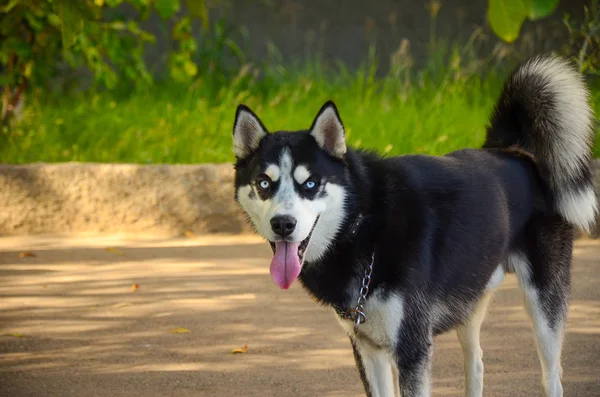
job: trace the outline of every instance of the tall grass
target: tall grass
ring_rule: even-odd
[[[247,64],[231,77],[206,73],[188,86],[162,82],[145,91],[130,93],[106,92],[56,96],[46,93],[31,95],[22,121],[1,137],[0,158],[6,163],[54,162],[71,161],[151,163],[199,163],[232,161],[231,136],[235,107],[244,102],[259,115],[269,130],[294,130],[308,128],[321,105],[330,98],[336,102],[345,125],[349,144],[356,147],[369,147],[391,155],[408,153],[443,154],[459,148],[480,146],[484,139],[486,124],[502,85],[504,74],[496,70],[485,75],[481,70],[490,69],[490,60],[479,60],[466,56],[465,49],[439,44],[438,49],[424,67],[414,70],[407,43],[403,43],[392,58],[390,72],[379,78],[373,48],[364,66],[355,71],[349,71],[342,65],[326,68],[319,59],[303,66],[286,68],[280,65],[255,68]],[[600,94],[595,90],[593,104],[600,113]],[[596,145],[595,154],[600,156],[600,149]]]

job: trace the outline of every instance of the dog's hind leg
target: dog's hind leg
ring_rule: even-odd
[[[387,351],[370,346],[368,343],[362,343],[351,339],[356,365],[360,374],[366,393],[368,397],[399,397],[397,390],[397,371]]]
[[[465,397],[482,397],[483,385],[484,367],[482,359],[482,351],[480,345],[480,330],[492,293],[487,291],[479,301],[478,305],[470,318],[466,323],[457,328],[456,332],[464,355],[465,385]]]
[[[523,292],[526,310],[533,323],[534,337],[542,369],[542,383],[547,397],[560,397],[564,394],[561,382],[562,371],[561,362],[561,351],[568,310],[568,301],[570,294],[570,273],[572,253],[572,228],[561,221],[550,222],[548,219],[544,219],[541,226],[530,240],[527,254],[511,255],[509,264],[514,268],[521,288]]]

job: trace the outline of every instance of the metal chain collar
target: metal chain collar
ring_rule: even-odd
[[[345,319],[352,320],[354,324],[354,333],[357,334],[359,325],[365,323],[367,319],[366,315],[364,312],[364,304],[368,295],[372,272],[374,263],[374,259],[375,253],[373,253],[371,261],[365,271],[356,306],[347,310],[343,313],[342,318]]]

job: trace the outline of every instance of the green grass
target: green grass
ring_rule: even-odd
[[[52,98],[47,95],[30,96],[23,120],[0,138],[0,157],[4,163],[59,162],[68,161],[150,163],[199,163],[232,161],[231,134],[235,108],[240,103],[246,103],[256,112],[270,131],[307,129],[321,106],[327,99],[334,99],[346,127],[348,143],[354,146],[369,147],[389,154],[420,153],[440,155],[459,148],[480,146],[484,140],[485,126],[502,84],[502,78],[495,75],[483,77],[461,73],[458,68],[447,67],[444,73],[423,72],[376,78],[373,66],[351,73],[342,68],[336,73],[327,74],[310,65],[300,70],[273,69],[257,78],[248,70],[227,81],[206,76],[190,86],[159,84],[146,91],[127,94],[101,93]],[[600,92],[596,91],[593,99],[596,110],[600,115]],[[600,146],[596,144],[595,155],[600,157]]]

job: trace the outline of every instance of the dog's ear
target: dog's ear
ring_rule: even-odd
[[[332,101],[327,101],[322,107],[316,117],[310,129],[310,133],[315,139],[320,147],[334,157],[343,159],[346,152],[346,145],[344,128],[337,109],[335,105]]]
[[[233,148],[235,156],[240,160],[245,158],[258,148],[261,141],[268,133],[263,124],[253,111],[245,105],[240,104],[236,111],[233,132]]]

